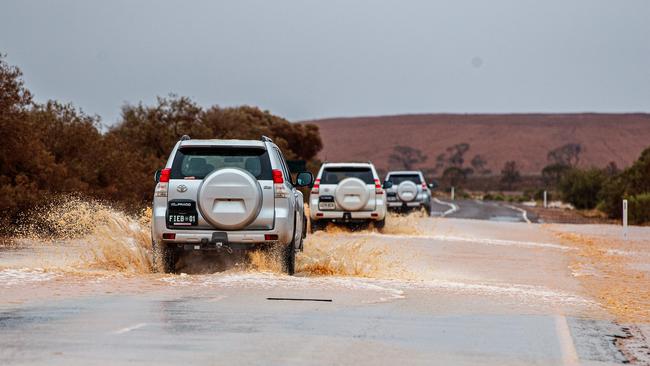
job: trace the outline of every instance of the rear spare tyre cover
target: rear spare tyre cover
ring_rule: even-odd
[[[398,185],[397,190],[397,194],[400,200],[407,202],[413,201],[417,195],[417,187],[415,183],[411,181],[404,181]]]
[[[203,218],[216,228],[224,230],[234,230],[243,229],[255,220],[259,213],[262,205],[262,191],[257,179],[246,170],[235,168],[224,168],[214,171],[205,177],[199,189],[198,196],[198,207]]]
[[[369,193],[366,184],[361,180],[357,178],[346,178],[339,183],[336,189],[335,196],[336,203],[345,210],[350,211],[359,210],[366,206],[369,198]]]

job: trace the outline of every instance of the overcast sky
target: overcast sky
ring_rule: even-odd
[[[321,0],[145,1],[49,1],[3,0],[0,6],[0,52],[7,53],[9,62],[23,68],[25,82],[40,102],[51,98],[72,103],[112,124],[119,118],[120,106],[126,102],[153,103],[155,96],[173,93],[189,96],[204,106],[252,104],[292,120],[339,116],[442,112],[560,112],[583,111],[612,112],[650,111],[650,0],[577,1],[565,0],[387,1]]]

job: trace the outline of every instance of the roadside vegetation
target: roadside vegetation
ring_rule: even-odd
[[[446,148],[444,152],[438,155],[435,162],[429,162],[426,154],[419,150],[408,146],[397,146],[389,158],[390,169],[421,169],[429,179],[438,181],[440,185],[439,192],[448,192],[454,186],[456,198],[481,198],[485,200],[504,201],[516,203],[531,201],[543,201],[543,191],[547,191],[547,201],[560,200],[570,204],[587,216],[620,219],[622,215],[622,199],[628,199],[629,217],[630,223],[637,224],[650,223],[650,147],[645,150],[633,165],[621,171],[613,162],[602,168],[593,167],[587,168],[579,167],[581,153],[585,150],[579,143],[569,143],[558,147],[548,152],[547,157],[548,165],[543,168],[539,175],[525,176],[520,173],[516,160],[512,160],[505,162],[499,174],[493,174],[487,167],[487,162],[479,153],[469,160],[465,158],[471,149],[469,143],[460,143]]]
[[[261,135],[269,136],[280,146],[288,159],[305,160],[309,166],[316,165],[316,155],[323,148],[318,127],[310,124],[293,124],[283,118],[250,106],[227,108],[216,106],[203,108],[187,97],[172,95],[158,99],[154,105],[130,104],[123,105],[120,119],[111,126],[104,125],[99,117],[89,115],[72,105],[53,101],[37,104],[23,82],[21,70],[7,63],[4,56],[0,54],[0,135],[3,141],[0,145],[0,231],[8,231],[18,218],[20,213],[53,201],[58,196],[71,194],[113,202],[126,208],[140,209],[151,201],[154,187],[153,172],[162,167],[172,147],[182,135],[187,134],[194,138],[228,138],[259,139]]]

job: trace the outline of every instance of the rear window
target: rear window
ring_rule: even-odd
[[[178,150],[174,159],[170,179],[202,179],[214,170],[224,168],[238,168],[246,170],[259,180],[272,180],[272,171],[268,154],[266,150],[258,148],[226,147],[203,147],[199,148],[183,148]]]
[[[415,174],[396,174],[394,175],[390,175],[387,180],[393,183],[393,185],[398,185],[405,181],[410,181],[418,185],[422,183],[422,182],[419,175]]]
[[[372,171],[370,168],[358,167],[360,168],[350,167],[333,167],[329,168],[324,169],[320,179],[320,184],[337,184],[341,181],[347,178],[356,178],[360,179],[367,184],[374,184],[374,179]]]

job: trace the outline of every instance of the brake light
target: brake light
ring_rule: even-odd
[[[379,179],[374,179],[375,185],[375,193],[378,194],[383,194],[383,190],[380,182]]]
[[[265,234],[265,240],[268,241],[273,241],[278,240],[278,235],[274,234]]]
[[[156,186],[154,194],[155,197],[167,197],[168,195],[168,186],[170,178],[171,169],[167,168],[161,170],[158,184]]]
[[[285,198],[289,196],[288,192],[284,184],[283,172],[279,169],[274,169],[272,172],[274,185],[275,197],[276,198]]]
[[[170,178],[171,169],[170,168],[166,168],[161,170],[159,182],[164,183],[165,183],[169,182]]]
[[[163,233],[162,237],[166,240],[175,240],[175,233]]]
[[[319,193],[320,179],[316,179],[313,185],[311,192],[312,193],[316,194]]]
[[[421,186],[422,184],[422,188],[426,189],[427,187],[426,183],[424,182],[422,182]]]
[[[284,183],[283,175],[282,171],[278,169],[274,169],[272,172],[273,176],[273,181],[275,184],[279,184]]]

